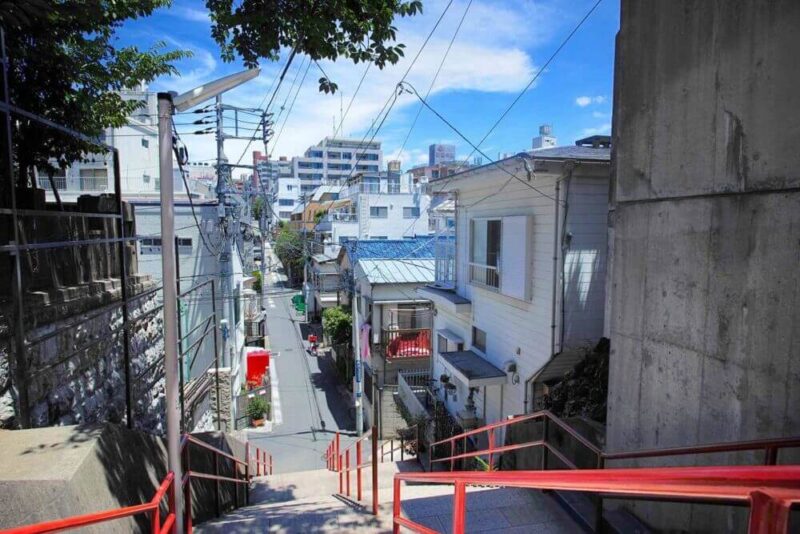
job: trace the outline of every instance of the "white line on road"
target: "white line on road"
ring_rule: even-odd
[[[271,397],[272,404],[273,424],[276,425],[282,424],[282,414],[277,371],[277,367],[275,357],[279,355],[279,353],[273,354],[273,359],[269,368],[272,394]]]

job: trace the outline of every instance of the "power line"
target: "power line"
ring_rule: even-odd
[[[469,1],[459,22],[447,47],[445,52],[426,93],[425,98],[428,98],[439,76],[466,17],[471,7],[473,0],[469,0]],[[423,107],[421,103],[418,107],[415,117],[401,146],[397,153],[397,159],[399,159],[420,116]]]
[[[302,88],[307,75],[310,68],[311,64],[309,63],[301,80],[294,97],[291,103],[288,111],[284,118],[282,125],[277,135],[274,140],[271,140],[272,145],[272,149],[269,153],[268,158],[271,158],[277,146],[277,144],[287,123],[299,94]]]
[[[542,66],[538,70],[529,82],[502,113],[479,142],[475,145],[470,144],[474,147],[473,151],[468,155],[465,161],[469,161],[472,156],[491,134],[512,109],[532,86],[545,70],[551,63],[582,26],[603,0],[597,0],[594,4],[561,43]]]

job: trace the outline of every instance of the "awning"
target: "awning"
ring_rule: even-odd
[[[468,387],[476,387],[492,385],[501,385],[507,383],[507,375],[503,370],[499,369],[478,354],[470,350],[465,351],[445,352],[440,354],[447,368],[454,374],[456,378]]]
[[[586,356],[586,350],[582,348],[562,351],[549,360],[538,372],[534,377],[534,381],[539,383],[550,384],[559,382],[564,379],[564,375],[576,367]]]

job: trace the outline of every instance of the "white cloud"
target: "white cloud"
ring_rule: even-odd
[[[604,104],[608,99],[604,96],[597,95],[599,96],[580,96],[575,99],[575,103],[580,107],[585,107],[591,104]]]
[[[607,119],[611,118],[612,114],[609,112],[592,111],[592,117],[598,119]]]
[[[487,2],[475,0],[432,91],[432,95],[458,91],[475,91],[493,93],[516,93],[526,85],[536,70],[533,59],[526,49],[551,37],[559,29],[554,10],[539,3],[526,3],[524,9],[516,3]],[[338,123],[341,107],[346,108],[364,71],[364,65],[342,60],[319,62],[340,89],[335,95],[319,94],[317,81],[322,75],[313,64],[282,134],[274,145],[274,156],[302,154],[309,146],[332,133],[333,117]],[[345,120],[343,134],[360,139],[395,88],[444,8],[445,1],[425,2],[424,15],[396,21],[399,41],[406,45],[405,56],[397,65],[391,65],[382,70],[372,65]],[[434,76],[466,5],[466,0],[454,3],[406,79],[423,97]],[[416,113],[419,101],[414,95],[404,94],[398,98],[390,116],[376,139],[383,141],[385,159],[394,158]],[[209,52],[195,49],[196,57],[189,61],[190,70],[181,77],[168,80],[170,90],[186,90],[205,81],[233,72],[239,68],[217,62]],[[260,77],[225,95],[225,101],[241,106],[259,106],[283,63],[281,62],[263,65]],[[195,160],[214,156],[213,136],[195,136],[186,140]],[[287,109],[291,102],[286,96],[302,59],[299,55],[289,70],[273,106],[276,117],[285,100]],[[417,149],[406,148],[401,155],[405,165],[425,162],[427,158],[426,145]],[[228,158],[237,160],[247,142],[231,140],[225,142]],[[260,139],[247,150],[264,150]],[[279,132],[283,122],[282,117],[274,129]],[[425,133],[415,129],[417,135]]]
[[[182,6],[174,6],[169,12],[185,20],[193,22],[202,22],[206,23],[210,22],[209,12],[204,10]]]

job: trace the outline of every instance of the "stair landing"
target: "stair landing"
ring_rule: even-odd
[[[201,534],[267,532],[295,533],[336,532],[379,533],[392,532],[392,495],[391,484],[393,472],[410,469],[409,464],[380,464],[379,516],[372,516],[368,508],[372,495],[366,491],[360,504],[332,494],[338,489],[338,475],[325,470],[288,473],[273,477],[256,479],[250,501],[259,503],[229,513],[222,517],[196,526],[195,530]],[[466,532],[543,533],[572,533],[580,530],[571,518],[549,497],[537,491],[524,489],[467,487]],[[404,484],[402,488],[403,515],[438,532],[452,532],[453,487],[449,485]],[[351,489],[355,488],[354,478],[351,478]]]

